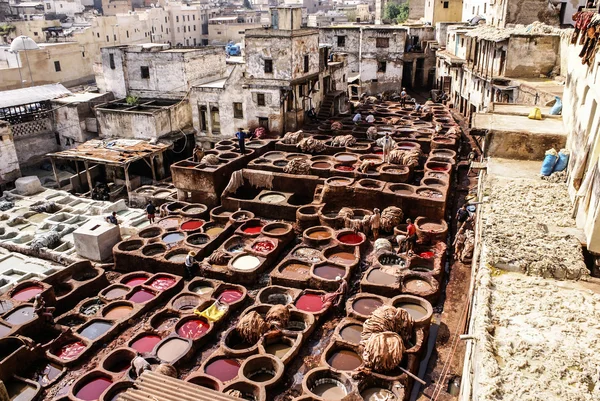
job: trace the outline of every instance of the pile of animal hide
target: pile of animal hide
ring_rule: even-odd
[[[0,200],[0,211],[5,211],[10,209],[14,207],[14,202],[7,200]]]
[[[30,245],[34,251],[39,252],[43,248],[51,248],[55,246],[59,242],[62,235],[58,232],[52,230],[36,236],[35,236]]]
[[[259,127],[254,130],[254,137],[258,139],[262,139],[267,137],[268,135],[268,134],[267,130],[263,127]]]
[[[38,204],[34,204],[30,206],[30,210],[40,213],[54,213],[60,210],[60,207],[53,202],[49,201],[47,202],[40,203]]]
[[[223,251],[218,251],[213,252],[206,260],[209,264],[214,265],[226,265],[231,257],[232,256]]]
[[[289,132],[284,135],[282,143],[286,144],[298,144],[304,137],[303,131],[301,130],[299,131],[293,132]]]
[[[391,252],[393,251],[393,247],[390,241],[386,239],[382,238],[378,238],[375,242],[374,247],[376,253],[383,251],[387,251]]]
[[[331,125],[331,127],[330,127],[332,131],[338,131],[343,129],[343,125],[342,123],[338,121],[334,121]]]
[[[395,149],[390,152],[389,162],[393,164],[397,164],[407,166],[414,165],[414,166],[418,165],[421,156],[421,152],[419,149],[405,150],[399,149]]]
[[[290,318],[290,311],[286,305],[274,305],[268,310],[266,317],[266,322],[269,327],[280,330],[285,329],[288,325]]]
[[[374,126],[372,126],[368,128],[366,132],[366,135],[369,140],[376,140],[378,135],[378,132],[376,127]]]
[[[356,138],[352,135],[341,135],[343,136],[338,136],[333,138],[331,142],[331,146],[338,147],[345,147],[354,145],[356,142]]]
[[[403,216],[403,210],[395,206],[391,206],[384,209],[381,214],[381,229],[385,232],[392,232],[394,227],[395,227],[401,223]]]
[[[217,156],[218,155],[210,154],[208,155],[206,155],[201,159],[200,164],[210,165],[208,166],[210,166],[219,164],[219,160]]]
[[[155,373],[158,373],[167,376],[175,378],[179,378],[178,377],[177,369],[171,365],[170,364],[162,363],[156,368]]]
[[[307,153],[319,153],[325,150],[326,146],[324,142],[313,138],[314,137],[309,137],[301,140],[297,145],[297,146],[302,152]]]
[[[366,321],[363,325],[363,330],[361,334],[361,343],[369,340],[372,335],[387,331],[399,334],[404,341],[410,340],[412,336],[414,321],[411,315],[404,309],[386,305],[383,305],[376,309]]]
[[[306,175],[310,174],[310,162],[306,159],[297,159],[297,158],[289,161],[283,169],[285,173],[290,174],[302,175]]]
[[[268,326],[260,314],[255,311],[251,311],[251,312],[243,316],[238,322],[236,326],[236,330],[238,334],[246,343],[251,345],[255,344],[268,329]]]
[[[222,193],[227,194],[232,194],[236,192],[239,188],[243,186],[244,182],[242,170],[238,170],[234,172],[233,172],[231,176],[228,184]]]
[[[361,341],[361,345],[363,350],[362,357],[366,368],[381,372],[388,372],[394,370],[400,365],[405,349],[402,339],[397,333],[386,331],[384,332],[372,334],[367,341]]]

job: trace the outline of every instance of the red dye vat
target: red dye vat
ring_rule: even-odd
[[[383,151],[377,151],[373,154],[379,155],[383,155]]]
[[[147,335],[140,338],[130,345],[131,347],[140,353],[144,353],[152,351],[154,347],[157,343],[161,341],[160,337],[156,335]]]
[[[426,259],[430,259],[434,257],[434,252],[428,251],[427,251],[419,254],[419,256]]]
[[[257,251],[258,252],[267,253],[271,251],[275,248],[275,246],[272,242],[268,241],[262,241],[253,245],[253,249]]]
[[[189,339],[195,339],[199,338],[207,332],[209,328],[209,324],[201,319],[193,319],[186,322],[177,330],[177,334],[181,337]]]
[[[21,301],[27,301],[31,299],[42,292],[44,288],[37,286],[30,286],[22,289],[13,294],[12,297],[14,300]]]
[[[79,341],[71,343],[65,345],[61,348],[58,351],[55,355],[64,360],[67,361],[74,359],[86,348],[85,344]]]
[[[256,225],[258,226],[254,226],[246,227],[243,231],[244,233],[251,234],[255,234],[260,233],[263,226],[261,225]]]
[[[346,166],[342,165],[340,166],[336,166],[335,169],[342,171],[353,171],[354,169],[354,167],[350,166]]]
[[[317,312],[323,310],[324,304],[321,296],[316,294],[303,294],[295,303],[296,307],[301,310],[308,312]]]
[[[363,239],[360,235],[352,233],[347,233],[338,237],[339,241],[345,244],[352,245],[356,245],[360,244],[363,240]]]
[[[140,285],[147,281],[147,277],[135,277],[129,280],[124,284],[130,287],[134,287],[138,285]]]
[[[208,364],[205,368],[205,372],[209,375],[214,377],[218,379],[222,382],[226,382],[231,380],[237,377],[239,372],[240,364],[239,362],[233,359],[220,359]]]
[[[137,291],[128,299],[131,301],[135,303],[144,303],[154,298],[155,294],[149,291],[142,289]]]
[[[202,220],[191,220],[186,222],[181,225],[181,229],[184,230],[188,231],[195,230],[200,228],[204,225],[204,221]]]
[[[430,169],[430,170],[437,171],[447,171],[447,168],[445,167],[433,167],[431,168]]]
[[[218,299],[222,302],[229,304],[230,304],[237,301],[242,298],[243,294],[241,291],[233,289],[227,289],[222,292],[221,293]]]
[[[100,377],[90,381],[83,386],[75,395],[76,398],[86,401],[94,401],[99,399],[101,394],[113,383],[109,378]]]
[[[151,287],[156,289],[160,291],[163,291],[174,286],[176,281],[174,278],[168,277],[159,277],[155,279],[150,283]]]

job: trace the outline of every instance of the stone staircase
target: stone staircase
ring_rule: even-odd
[[[343,92],[341,91],[334,91],[328,93],[325,97],[320,106],[319,111],[317,115],[318,118],[323,120],[327,119],[332,116],[333,112],[333,107],[335,99]]]

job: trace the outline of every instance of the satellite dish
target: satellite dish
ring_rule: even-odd
[[[10,48],[11,51],[16,52],[26,50],[36,50],[40,48],[35,41],[29,37],[24,35],[16,38],[12,41]]]

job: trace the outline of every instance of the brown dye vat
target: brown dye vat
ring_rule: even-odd
[[[332,237],[332,233],[326,230],[316,230],[318,231],[313,231],[308,234],[308,237],[314,239],[327,239]]]
[[[404,286],[408,291],[418,293],[428,292],[432,290],[433,286],[425,280],[418,278],[415,277],[407,279],[404,283]]]
[[[351,350],[347,349],[340,349],[335,351],[327,360],[328,364],[335,369],[346,371],[350,371],[356,369],[362,364],[362,360],[360,356],[355,352]]]
[[[347,252],[337,252],[327,257],[329,260],[335,263],[337,263],[345,265],[351,265],[355,263],[356,259],[355,255],[353,253]]]
[[[157,357],[164,361],[168,362],[172,362],[178,359],[185,354],[189,347],[189,343],[182,339],[174,337],[168,340],[161,344],[157,350]]]
[[[331,401],[337,401],[342,399],[347,395],[347,391],[341,382],[330,378],[320,379],[316,381],[314,386],[309,390],[314,394],[324,400]]]
[[[133,307],[129,305],[116,305],[116,306],[105,309],[102,315],[108,319],[117,320],[128,317],[133,313]]]
[[[417,321],[427,316],[428,312],[426,308],[420,305],[413,303],[404,302],[396,304],[396,307],[401,308],[405,310],[412,316],[415,321]]]
[[[360,298],[353,302],[352,307],[356,312],[362,315],[368,316],[376,309],[384,303],[381,300],[376,298]]]
[[[340,335],[344,340],[354,344],[359,344],[361,340],[361,336],[363,328],[361,325],[355,324],[351,324],[346,326],[340,331]]]
[[[314,268],[314,274],[319,277],[328,280],[337,280],[342,278],[346,275],[346,271],[343,267],[328,265],[320,266]]]
[[[35,315],[34,308],[26,305],[26,306],[19,307],[15,309],[3,318],[6,322],[12,325],[21,325],[29,322],[35,319]]]
[[[110,300],[118,298],[123,296],[127,293],[129,292],[129,288],[121,287],[113,287],[103,294],[104,298],[108,300]]]
[[[286,275],[286,277],[297,279],[304,279],[308,277],[310,270],[310,266],[298,263],[290,263],[285,265],[281,271],[282,274]]]
[[[397,282],[399,279],[395,276],[391,275],[384,272],[379,269],[374,269],[369,273],[366,280],[374,284],[387,285],[391,285]]]
[[[319,169],[331,169],[333,165],[327,162],[316,162],[312,164],[312,168]]]
[[[292,348],[292,344],[287,344],[283,342],[275,342],[275,343],[264,346],[266,354],[270,354],[280,359],[283,359],[289,352]]]

